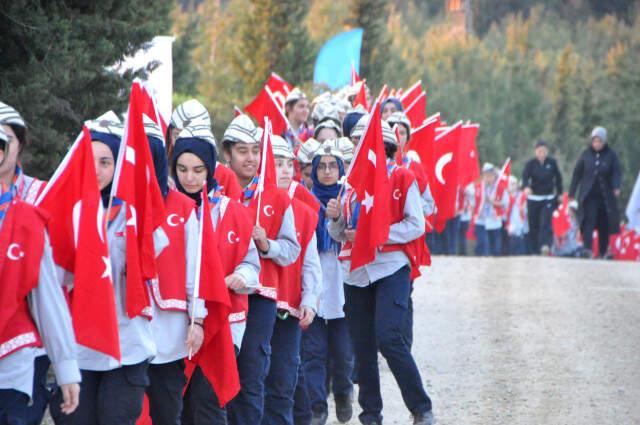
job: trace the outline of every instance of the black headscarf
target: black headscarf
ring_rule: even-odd
[[[168,192],[168,163],[164,146],[162,140],[148,135],[148,139],[153,161],[156,177],[163,197],[166,197]]]
[[[207,190],[211,190],[218,186],[214,176],[216,161],[216,152],[212,144],[204,140],[197,138],[181,138],[176,141],[173,152],[173,157],[171,167],[171,171],[175,181],[176,187],[179,191],[186,195],[195,201],[198,206],[201,204],[201,191],[194,193],[188,193],[180,183],[176,170],[178,158],[185,152],[189,152],[195,155],[203,161],[207,169]]]
[[[90,132],[92,141],[98,141],[105,144],[112,152],[114,164],[116,163],[118,157],[118,153],[121,141],[120,137],[113,134],[94,131]],[[108,207],[111,194],[113,179],[106,187],[101,190],[101,197],[103,205],[106,209]]]

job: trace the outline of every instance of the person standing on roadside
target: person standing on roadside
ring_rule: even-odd
[[[599,256],[603,257],[607,256],[609,236],[619,232],[619,213],[617,204],[622,180],[622,170],[617,154],[607,143],[607,130],[602,127],[595,127],[591,134],[590,146],[582,152],[574,168],[569,193],[569,197],[573,200],[579,187],[578,204],[578,218],[584,243],[584,250],[591,253],[593,238],[593,230],[598,229]]]
[[[552,226],[551,222],[553,213],[556,209],[558,196],[562,194],[563,188],[562,177],[556,159],[549,157],[548,146],[544,140],[538,140],[535,146],[535,157],[527,162],[524,168],[522,180],[523,190],[527,197],[527,205],[529,228],[529,245],[531,254],[548,254],[553,240]]]

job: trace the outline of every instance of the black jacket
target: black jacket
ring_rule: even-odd
[[[525,165],[523,173],[522,182],[523,187],[529,187],[534,195],[550,195],[554,194],[554,188],[556,196],[562,194],[563,188],[562,177],[556,161],[552,157],[547,157],[543,163],[534,158],[528,161]]]
[[[599,192],[604,203],[606,208],[610,234],[618,233],[619,229],[619,214],[616,197],[613,191],[621,188],[622,172],[620,163],[616,153],[606,144],[600,152],[595,151],[590,147],[583,151],[576,164],[573,173],[569,193],[569,197],[577,197],[579,204],[578,218],[581,222],[584,217],[584,208],[585,200],[592,203],[593,197],[586,199],[591,192]]]

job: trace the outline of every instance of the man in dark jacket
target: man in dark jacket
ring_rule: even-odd
[[[561,174],[556,161],[548,155],[548,146],[544,140],[539,140],[535,146],[535,157],[527,162],[524,168],[522,180],[523,189],[527,197],[527,202],[529,229],[529,245],[530,253],[547,255],[553,240],[552,225],[552,215],[556,208],[558,196],[562,194],[563,187]]]
[[[598,229],[599,254],[602,258],[607,255],[609,236],[619,232],[619,213],[617,204],[622,180],[622,171],[616,152],[607,145],[607,133],[605,128],[597,127],[592,131],[590,146],[583,151],[576,164],[574,169],[569,192],[569,197],[574,198],[579,188],[578,200],[579,204],[578,215],[585,251],[591,253],[594,229]]]

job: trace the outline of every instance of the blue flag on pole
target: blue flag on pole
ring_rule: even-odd
[[[320,50],[316,60],[314,72],[314,84],[325,85],[334,90],[350,84],[351,80],[351,67],[353,63],[357,72],[359,73],[360,65],[360,52],[362,43],[363,29],[359,28],[340,33],[336,35],[327,41]]]

